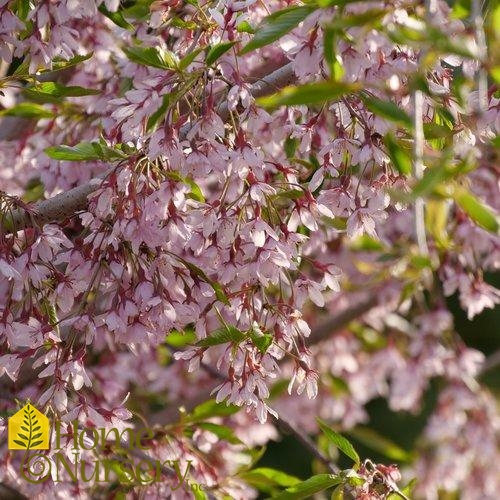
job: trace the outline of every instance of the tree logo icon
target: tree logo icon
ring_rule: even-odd
[[[23,449],[27,450],[36,449],[49,449],[49,442],[50,426],[48,418],[28,402],[27,404],[10,418],[8,422],[8,449]]]

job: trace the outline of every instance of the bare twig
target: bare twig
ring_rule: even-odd
[[[487,357],[478,375],[482,375],[489,371],[490,371],[500,366],[500,349],[499,349]]]
[[[424,100],[422,92],[419,90],[414,91],[414,163],[413,172],[416,180],[420,180],[423,176],[423,154],[425,138],[423,128],[423,106]],[[421,255],[429,255],[426,237],[425,222],[425,207],[423,198],[420,197],[415,200],[415,230],[417,242]]]
[[[488,109],[488,74],[485,65],[487,58],[487,47],[481,3],[479,0],[472,0],[471,10],[472,20],[474,27],[479,59],[478,80],[478,105],[477,110],[480,115]]]
[[[311,346],[329,338],[332,334],[339,330],[355,319],[360,317],[378,304],[378,299],[376,295],[372,295],[363,301],[348,308],[333,316],[313,329],[308,340],[308,345]]]

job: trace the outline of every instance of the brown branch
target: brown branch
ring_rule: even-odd
[[[371,295],[361,302],[338,313],[337,315],[333,316],[313,329],[308,340],[308,347],[323,341],[355,319],[360,317],[378,304],[378,297],[375,295]]]
[[[26,228],[38,224],[42,225],[51,222],[59,222],[74,215],[78,212],[86,209],[88,202],[88,196],[97,189],[103,179],[113,171],[115,167],[107,170],[97,178],[85,184],[59,194],[47,200],[40,201],[32,206],[30,211],[19,209],[13,212],[7,228],[9,232]],[[294,73],[290,62],[250,86],[251,93],[255,98],[272,93],[277,89],[284,87],[294,81]],[[227,102],[221,102],[218,108],[218,115],[225,121],[229,114]],[[180,129],[179,136],[181,140],[185,139],[193,124],[187,124]]]
[[[293,435],[300,444],[306,449],[327,468],[328,471],[334,474],[338,474],[340,470],[336,465],[332,463],[330,459],[325,455],[321,451],[310,437],[304,432],[292,423],[290,422],[282,416],[276,417],[272,416],[273,421],[281,431]]]

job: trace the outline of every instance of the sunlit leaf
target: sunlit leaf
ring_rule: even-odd
[[[412,168],[412,162],[410,154],[401,146],[391,134],[387,134],[384,138],[384,141],[387,148],[388,153],[392,163],[401,175],[407,175],[411,174]]]
[[[93,52],[82,55],[78,55],[68,60],[55,59],[52,63],[52,68],[44,70],[41,72],[56,71],[63,70],[77,65],[89,59],[93,56]]]
[[[12,107],[1,111],[0,112],[0,116],[16,116],[24,118],[34,118],[38,119],[45,118],[51,118],[55,115],[49,110],[42,106],[38,104],[26,102],[22,102]]]
[[[155,125],[162,120],[170,104],[170,94],[165,94],[162,99],[162,103],[147,120],[146,128],[148,132],[149,131],[154,128]]]
[[[359,85],[340,82],[329,81],[287,87],[275,94],[257,99],[257,103],[266,108],[274,108],[284,105],[306,105],[322,103],[338,99],[350,93],[355,92],[360,89]]]
[[[121,10],[114,12],[109,11],[106,7],[106,5],[104,2],[99,5],[98,10],[115,24],[120,27],[128,30],[133,31],[134,30],[134,26],[128,22],[125,18]]]
[[[83,142],[73,146],[67,146],[65,145],[49,147],[44,150],[45,152],[50,158],[58,160],[75,161],[93,161],[97,160],[110,161],[123,159],[128,156],[119,150],[108,147],[96,142]]]
[[[90,89],[79,86],[65,86],[55,82],[44,82],[23,90],[24,95],[31,100],[41,103],[56,103],[61,102],[64,97],[76,97],[92,95],[96,95],[100,93],[100,90],[94,89]]]
[[[453,198],[456,202],[469,217],[481,227],[493,233],[498,234],[500,227],[499,216],[492,211],[492,209],[487,206],[469,191],[462,187],[455,187]]]
[[[220,439],[228,442],[232,444],[242,444],[242,441],[237,437],[232,429],[226,426],[218,424],[211,422],[204,422],[197,424],[199,428],[210,432],[216,435]]]
[[[205,338],[198,341],[196,345],[200,347],[208,347],[226,343],[231,342],[238,343],[245,339],[246,335],[235,327],[231,325],[227,325],[227,326],[217,330],[209,336]]]
[[[172,53],[165,51],[161,52],[153,47],[131,47],[123,49],[128,58],[133,62],[142,65],[149,66],[161,69],[174,69],[178,63]]]
[[[300,483],[302,481],[296,477],[271,468],[262,467],[241,473],[239,476],[244,481],[262,491],[270,491],[276,487],[289,487]]]
[[[229,42],[223,42],[213,46],[208,51],[206,59],[206,63],[209,67],[214,63],[225,53],[233,47],[236,42],[234,40]]]
[[[254,335],[252,335],[252,341],[254,344],[262,354],[265,354],[271,345],[273,341],[273,335],[269,334],[265,334],[260,336]]]
[[[231,415],[237,412],[240,408],[234,405],[228,405],[224,403],[217,403],[214,398],[207,401],[199,405],[187,416],[185,420],[190,423],[200,422],[214,417]]]
[[[330,442],[336,446],[337,448],[354,461],[358,468],[360,464],[360,458],[353,446],[346,438],[332,429],[324,422],[318,418],[317,420],[320,427],[322,431],[326,436]]]
[[[350,430],[349,431],[349,435],[353,437],[361,443],[369,448],[382,454],[392,460],[400,462],[407,462],[411,460],[411,455],[391,440],[379,434],[373,429],[366,427],[359,426]]]
[[[276,12],[264,19],[260,26],[256,29],[256,33],[252,40],[240,51],[240,54],[245,54],[254,50],[265,46],[281,38],[294,28],[310,14],[314,11],[314,7],[304,6],[286,8]]]
[[[378,116],[382,117],[394,122],[399,123],[409,128],[413,128],[413,123],[411,117],[404,111],[394,103],[386,100],[379,99],[374,97],[362,96],[363,101],[367,109]]]
[[[275,500],[298,500],[310,498],[317,493],[324,491],[333,486],[340,484],[343,480],[338,476],[330,474],[319,474],[288,488],[284,492],[272,497]]]

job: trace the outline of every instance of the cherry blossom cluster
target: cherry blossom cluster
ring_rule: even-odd
[[[354,2],[343,8],[317,8],[280,39],[242,56],[238,53],[253,37],[252,29],[273,12],[304,5],[294,1],[149,2],[145,10],[120,10],[119,2],[38,1],[25,11],[0,0],[0,58],[12,70],[0,96],[3,107],[14,109],[30,98],[17,81],[54,81],[67,87],[95,90],[38,104],[36,120],[23,119],[16,137],[0,135],[0,374],[6,382],[0,393],[0,409],[11,409],[13,399],[28,400],[52,417],[96,427],[125,429],[135,413],[160,426],[151,451],[152,459],[192,461],[191,480],[233,498],[255,498],[256,491],[235,474],[252,460],[248,450],[278,437],[274,422],[284,416],[312,434],[318,432],[314,415],[347,429],[368,421],[367,402],[385,396],[392,411],[417,411],[431,380],[439,377],[444,386],[425,434],[426,443],[414,468],[422,498],[437,499],[437,490],[460,490],[469,498],[491,498],[500,485],[489,463],[498,463],[498,412],[489,393],[476,381],[484,355],[465,346],[456,333],[444,298],[456,293],[469,319],[500,302],[500,291],[488,283],[483,274],[500,268],[500,236],[474,220],[462,198],[482,200],[490,214],[500,213],[498,168],[488,142],[500,132],[499,99],[492,89],[485,113],[477,112],[478,92],[460,100],[455,94],[459,74],[472,85],[478,68],[476,39],[443,1],[434,2],[427,20],[440,40],[458,39],[433,58],[425,32],[425,8],[412,2]],[[412,91],[425,89],[422,121],[427,134],[425,167],[437,171],[444,158],[461,179],[455,187],[456,199],[445,193],[429,201],[428,255],[421,255],[415,243],[414,178],[400,163],[411,162],[412,131],[407,119],[416,113]],[[265,107],[252,93],[252,85],[290,62],[293,83],[306,86],[334,77],[362,92],[350,92],[323,103]],[[83,211],[17,231],[7,223],[16,209],[37,216],[26,195],[38,186],[47,198],[100,178]],[[179,416],[169,411],[203,396],[247,410],[209,421],[235,429],[232,443],[201,425],[184,432],[166,427]],[[377,296],[376,304],[349,328],[318,343],[313,335],[318,324],[368,296]],[[401,478],[397,469],[366,462],[358,498],[384,498]],[[29,489],[18,475],[18,465],[2,440],[1,479],[32,495],[48,498],[54,491],[53,481]],[[56,158],[49,150],[91,142],[96,153],[77,161]],[[142,488],[150,498],[191,498],[189,491],[173,489],[167,482]],[[85,498],[92,492],[66,478],[57,494]],[[407,31],[422,37],[413,45],[398,40]],[[225,48],[209,65],[210,46]],[[328,35],[335,54],[334,60],[324,51]],[[367,13],[376,13],[377,25],[369,24]],[[14,125],[17,115],[0,118]],[[335,28],[341,13],[347,23]]]

